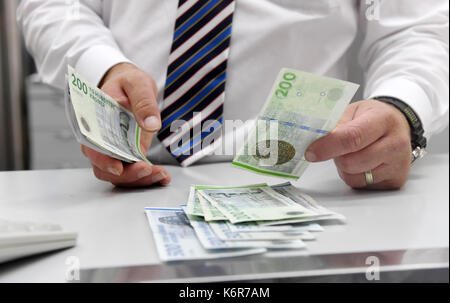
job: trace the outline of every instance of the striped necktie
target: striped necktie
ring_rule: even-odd
[[[230,42],[233,15],[235,7],[235,0],[179,0],[178,11],[167,73],[167,77],[161,111],[162,127],[158,134],[158,138],[162,143],[182,166],[188,166],[201,158],[212,148],[212,144],[219,141],[223,120],[223,107],[225,95],[226,71]],[[185,121],[184,126],[177,130],[180,121]]]

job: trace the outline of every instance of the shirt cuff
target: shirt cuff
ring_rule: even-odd
[[[131,63],[131,61],[124,56],[121,51],[116,48],[112,47],[108,45],[97,45],[90,48],[82,54],[75,66],[76,71],[85,78],[88,82],[97,86],[100,82],[105,74],[110,68],[119,63]]]
[[[370,96],[365,99],[369,99],[380,96],[386,96],[396,98],[408,104],[415,112],[418,116],[424,129],[426,138],[428,136],[432,122],[433,117],[431,105],[428,97],[422,88],[414,82],[404,78],[396,78],[380,83],[374,90],[366,91],[365,95]]]

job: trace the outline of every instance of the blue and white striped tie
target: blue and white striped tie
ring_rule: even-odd
[[[182,166],[188,166],[203,157],[213,143],[219,141],[223,119],[223,107],[225,95],[226,71],[230,42],[233,15],[235,8],[235,0],[179,0],[178,12],[176,22],[168,69],[161,114],[162,126],[157,137]],[[170,129],[177,120],[186,121],[183,131],[175,131]],[[180,138],[189,138],[189,142],[182,140]]]

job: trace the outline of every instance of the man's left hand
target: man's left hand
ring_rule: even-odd
[[[387,189],[398,189],[406,183],[409,174],[411,163],[411,142],[410,127],[402,112],[393,106],[376,100],[367,100],[350,104],[334,131],[313,143],[304,155],[309,162],[319,162],[334,159],[339,174],[346,184],[354,188]],[[372,185],[366,184],[365,172],[371,171],[374,179]]]

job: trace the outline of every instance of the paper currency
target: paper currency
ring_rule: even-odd
[[[346,218],[320,205],[316,201],[289,182],[277,185],[257,184],[233,187],[215,186],[191,186],[187,205],[182,205],[181,209],[151,208],[145,208],[149,223],[154,235],[154,239],[160,258],[165,261],[175,261],[208,259],[243,256],[263,253],[269,250],[283,250],[302,249],[306,248],[306,241],[316,240],[315,232],[324,232],[324,228],[314,221]],[[285,218],[265,221],[260,218],[281,218]],[[286,210],[293,212],[286,216]],[[289,217],[295,213],[296,217]],[[192,215],[193,212],[201,215]]]
[[[133,114],[99,89],[89,83],[70,66],[68,68],[68,85],[66,97],[66,111],[70,125],[78,142],[106,155],[127,162],[135,162],[144,161],[150,163],[141,151],[140,145],[141,129],[134,118]]]
[[[316,223],[313,223],[301,225],[291,225],[271,226],[267,226],[259,224],[256,222],[249,222],[237,224],[232,224],[228,222],[228,225],[231,231],[236,232],[264,232],[297,231],[320,232],[324,231],[323,227]]]
[[[206,221],[220,221],[227,220],[227,217],[212,204],[206,199],[197,193],[198,188],[204,188],[204,186],[197,185],[192,187],[191,188],[187,207],[186,212],[191,215],[203,216]],[[209,189],[220,188],[224,188],[221,186],[205,186]],[[268,186],[265,184],[255,184],[254,186]]]
[[[346,218],[342,215],[332,211],[320,205],[310,196],[304,193],[298,188],[294,186],[289,182],[285,183],[271,186],[273,190],[287,198],[288,198],[302,206],[310,211],[310,214],[294,219],[287,219],[276,221],[269,222],[261,221],[256,223],[257,225],[262,226],[271,226],[291,224],[311,222],[311,221],[315,221],[336,220],[341,222],[345,222]],[[319,225],[319,229],[321,228]]]
[[[283,68],[279,74],[272,89],[267,101],[254,126],[250,132],[246,142],[233,161],[234,165],[257,172],[275,176],[298,179],[303,173],[309,164],[304,157],[305,150],[316,140],[332,131],[359,87],[357,84],[307,73],[293,69]]]
[[[152,231],[158,253],[161,260],[166,261],[194,260],[205,259],[211,259],[241,256],[264,253],[267,249],[261,248],[233,249],[220,249],[208,250],[203,247],[197,238],[194,230],[189,223],[189,220],[182,209],[145,208],[149,224]]]
[[[191,185],[187,205],[185,209],[186,214],[193,216],[197,216],[204,217],[204,214],[197,194],[196,189],[194,185]]]
[[[210,222],[209,224],[211,228],[217,236],[220,239],[224,241],[253,241],[270,240],[274,241],[305,240],[311,240],[315,239],[314,235],[306,231],[297,232],[299,231],[273,232],[234,232],[230,229],[228,224],[225,222]]]
[[[209,223],[205,221],[202,217],[197,216],[187,215],[189,219],[191,226],[193,227],[198,239],[204,248],[212,250],[219,249],[242,248],[261,247],[269,249],[298,249],[303,248],[306,246],[303,241],[296,239],[292,241],[284,241],[280,240],[268,241],[231,241],[221,240],[214,231]]]
[[[313,214],[309,210],[295,202],[277,193],[267,185],[252,185],[245,187],[237,187],[211,188],[204,186],[196,186],[201,201],[203,198],[209,202],[233,224],[254,221],[268,221],[297,218],[304,215]],[[205,219],[208,220],[205,215]]]
[[[220,221],[227,220],[227,217],[220,211],[209,201],[199,194],[198,197],[205,220],[209,222],[214,221]]]
[[[229,229],[233,232],[276,232],[292,230],[293,226],[292,225],[272,226],[264,226],[260,225],[256,222],[247,222],[236,224],[232,224],[229,222],[227,222]]]

